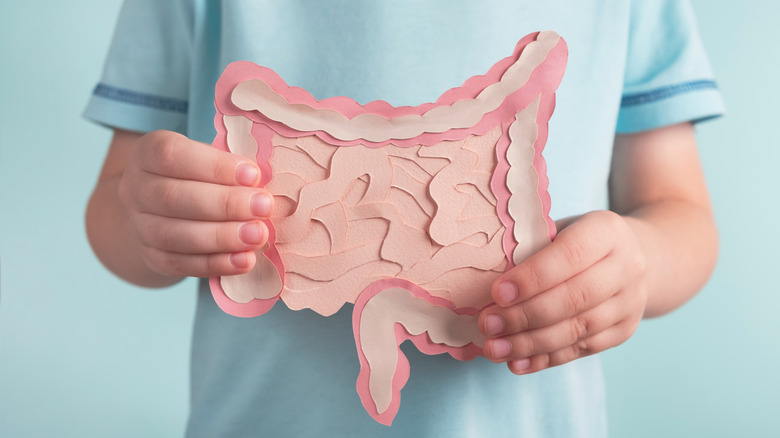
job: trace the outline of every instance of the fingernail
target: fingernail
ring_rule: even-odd
[[[238,166],[236,174],[236,178],[238,183],[242,185],[252,187],[256,184],[259,174],[258,169],[254,166],[247,163],[243,163]]]
[[[507,340],[503,339],[494,339],[491,343],[491,349],[493,358],[498,359],[504,358],[510,354],[512,349],[511,344]]]
[[[229,256],[229,260],[232,265],[237,268],[242,269],[246,268],[248,265],[248,257],[246,252],[240,252],[238,253],[234,253]]]
[[[502,332],[505,328],[505,323],[503,317],[495,314],[490,314],[485,319],[485,333],[489,336],[496,335]]]
[[[513,283],[509,282],[504,282],[499,285],[497,291],[499,302],[501,304],[509,304],[515,300],[518,296],[518,291],[516,287]]]
[[[531,366],[531,359],[529,358],[526,358],[522,359],[513,361],[512,365],[514,369],[515,370],[519,371],[523,371],[527,369]]]
[[[266,194],[258,194],[253,196],[251,200],[251,211],[255,216],[262,217],[267,217],[271,214],[272,204],[272,200],[270,196]]]
[[[241,241],[245,244],[250,245],[255,245],[259,244],[262,240],[264,236],[264,232],[260,224],[256,222],[252,222],[242,225],[239,229],[239,237]]]

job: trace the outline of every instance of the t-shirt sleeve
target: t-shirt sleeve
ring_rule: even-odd
[[[164,129],[183,133],[186,129],[192,35],[192,12],[185,0],[162,1],[158,0],[127,0],[123,4],[101,78],[89,100],[84,113],[86,118],[111,127],[141,132]]]
[[[621,105],[616,129],[618,133],[639,132],[686,121],[697,122],[713,118],[723,114],[724,106],[700,37],[692,8],[687,0],[633,0],[627,60]]]

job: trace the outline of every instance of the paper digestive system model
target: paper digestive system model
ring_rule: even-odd
[[[449,90],[435,102],[412,107],[394,107],[380,100],[363,105],[343,96],[318,101],[302,88],[289,87],[274,71],[245,61],[230,63],[216,85],[216,147],[254,159],[261,168],[262,184],[275,198],[276,210],[266,225],[270,232],[269,243],[257,253],[255,269],[244,275],[211,278],[210,285],[216,303],[227,313],[242,317],[257,317],[280,301],[293,310],[308,308],[326,317],[353,302],[353,333],[360,363],[356,389],[364,407],[375,420],[389,426],[399,409],[402,389],[411,370],[399,344],[408,339],[425,354],[447,354],[464,361],[482,354],[483,337],[476,326],[478,311],[491,304],[490,285],[499,275],[551,241],[556,229],[549,216],[550,202],[543,151],[555,102],[555,92],[563,76],[568,53],[565,41],[555,32],[540,32],[523,37],[512,55],[498,62],[484,75],[470,78],[460,87]]]

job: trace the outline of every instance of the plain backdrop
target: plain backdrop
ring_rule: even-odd
[[[176,437],[183,433],[187,413],[189,336],[193,317],[195,284],[192,279],[168,290],[142,290],[122,283],[102,268],[89,249],[83,226],[83,212],[109,141],[109,131],[82,120],[80,113],[99,76],[121,1],[4,0],[0,2],[0,437]],[[688,305],[668,316],[644,322],[634,337],[621,347],[604,353],[611,435],[615,437],[780,437],[780,293],[780,239],[775,222],[780,216],[780,148],[777,139],[780,55],[775,31],[780,2],[756,0],[726,3],[694,0],[701,31],[729,111],[728,117],[700,126],[699,135],[701,153],[721,233],[721,254],[718,267],[708,286]]]

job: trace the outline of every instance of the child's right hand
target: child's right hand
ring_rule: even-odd
[[[273,198],[265,190],[256,187],[260,180],[259,168],[252,160],[220,150],[173,132],[157,131],[144,135],[117,130],[89,209],[112,207],[105,199],[101,202],[99,193],[101,185],[115,188],[119,202],[114,202],[123,215],[118,231],[127,233],[121,244],[132,248],[112,248],[111,252],[131,251],[136,253],[150,271],[170,279],[192,276],[204,277],[247,273],[255,263],[254,250],[266,244],[269,232],[262,220],[267,219],[273,208]],[[118,254],[104,254],[108,250],[99,251],[101,233],[90,232],[90,239],[102,261],[118,274],[136,284],[155,285],[131,273],[117,272],[112,265]],[[88,230],[91,221],[88,209]]]

